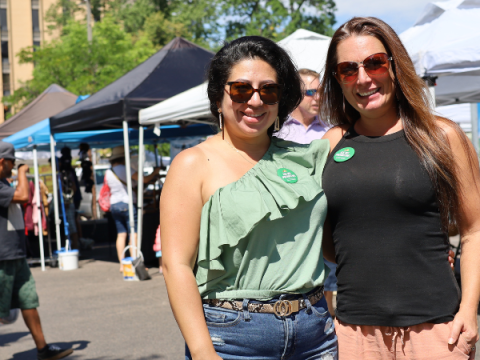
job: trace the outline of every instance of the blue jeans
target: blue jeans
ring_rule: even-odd
[[[253,313],[246,310],[242,312],[204,305],[204,314],[213,344],[217,353],[222,359],[229,360],[247,359],[256,360],[277,360],[281,359],[296,360],[311,360],[315,359],[332,360],[338,360],[337,341],[333,321],[328,311],[327,304],[324,297],[313,306],[307,301],[307,308],[286,317],[278,317],[274,314],[264,313]],[[187,346],[185,360],[191,360],[191,355]],[[248,300],[244,300],[244,309],[247,309]]]
[[[117,233],[130,233],[129,221],[129,217],[128,204],[123,202],[111,204],[110,211],[113,218],[115,222]],[[134,223],[135,233],[137,233],[137,209],[134,203]]]

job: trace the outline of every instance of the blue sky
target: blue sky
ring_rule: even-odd
[[[379,18],[387,23],[399,34],[406,30],[413,25],[424,9],[431,0],[335,0],[337,10],[335,14],[337,22],[334,28],[336,29],[342,24],[354,16],[374,16]]]

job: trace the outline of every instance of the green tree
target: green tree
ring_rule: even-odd
[[[68,22],[74,19],[76,13],[83,13],[83,10],[76,1],[66,0],[57,0],[57,2],[53,4],[48,8],[46,13],[45,20],[49,25],[47,27],[50,31],[58,29],[63,29],[63,27],[67,25]]]
[[[59,38],[35,50],[31,47],[21,50],[18,55],[21,63],[35,63],[33,78],[25,83],[10,96],[3,98],[3,102],[17,107],[21,105],[25,106],[51,84],[55,83],[76,94],[90,94],[96,92],[123,75],[153,54],[156,50],[152,43],[144,36],[134,38],[123,30],[111,17],[107,16],[93,28],[93,38],[91,44],[87,40],[86,27],[84,23],[71,21],[64,28],[64,34]]]
[[[222,13],[224,13],[226,38],[230,40],[241,36],[250,35],[259,35],[278,41],[294,32],[297,29],[302,28],[324,34],[329,35],[333,34],[332,27],[335,23],[335,4],[333,0],[226,0],[221,3]]]

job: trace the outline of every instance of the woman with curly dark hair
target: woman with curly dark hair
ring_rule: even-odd
[[[160,210],[165,279],[173,312],[187,345],[186,359],[300,359],[337,359],[336,340],[333,324],[322,292],[325,273],[321,245],[321,234],[327,206],[321,183],[321,176],[329,148],[327,140],[316,140],[310,145],[301,145],[272,137],[273,131],[279,129],[289,114],[302,100],[302,89],[298,72],[286,52],[273,42],[263,37],[242,37],[226,45],[214,56],[209,71],[208,93],[212,113],[218,121],[220,132],[196,147],[182,151],[173,161],[163,189]]]
[[[324,136],[330,141],[331,153],[325,166],[323,182],[328,202],[329,221],[325,225],[324,249],[326,258],[337,262],[338,289],[336,330],[339,342],[339,358],[374,360],[387,359],[474,359],[477,339],[477,310],[480,294],[480,193],[480,172],[477,158],[472,145],[457,125],[449,120],[436,116],[431,108],[425,83],[416,75],[411,59],[395,32],[381,20],[374,18],[353,18],[338,29],[333,36],[327,55],[325,71],[320,87],[322,116],[336,126]],[[450,220],[454,222],[460,231],[462,242],[461,270],[462,296],[446,260],[449,247],[448,230]]]

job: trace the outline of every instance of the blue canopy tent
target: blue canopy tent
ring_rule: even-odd
[[[116,146],[123,145],[123,129],[112,129],[110,130],[102,130],[84,131],[65,133],[57,133],[53,135],[55,145],[60,146],[78,147],[80,143],[84,142],[89,144],[93,148],[108,148]],[[50,125],[49,118],[16,133],[3,140],[13,144],[16,150],[27,150],[32,149],[35,145],[37,150],[51,150],[50,145],[51,140]],[[161,137],[157,136],[152,129],[144,130],[144,142],[148,144],[164,142],[168,142],[171,138],[176,138],[182,136],[207,136],[215,133],[212,126],[204,124],[194,124],[184,127],[177,125],[167,125],[162,127]],[[131,139],[130,144],[134,145],[138,144],[139,133],[138,129],[129,129],[129,135]]]
[[[37,150],[50,150],[53,158],[55,153],[55,145],[60,146],[78,147],[80,143],[87,143],[93,148],[104,148],[118,146],[124,144],[124,130],[120,129],[100,130],[72,132],[51,134],[50,122],[49,118],[16,133],[2,140],[13,144],[16,150],[33,150],[34,158],[34,168],[36,187],[39,183]],[[184,127],[177,125],[169,125],[162,127],[161,137],[157,136],[151,128],[141,133],[144,135],[144,142],[148,144],[164,142],[168,142],[172,138],[176,138],[182,136],[206,136],[214,134],[215,132],[212,126],[204,124],[194,124]],[[54,206],[57,240],[57,248],[60,249],[60,228],[57,185],[56,177],[52,176],[53,189],[54,193]],[[130,143],[134,145],[138,144],[139,134],[139,129],[128,129],[129,136],[132,140]],[[43,235],[41,230],[39,235],[42,270],[45,270],[45,264],[43,248]],[[52,174],[56,174],[56,163],[52,161]],[[39,216],[39,225],[41,229],[41,216]],[[40,191],[37,187],[36,192]]]

